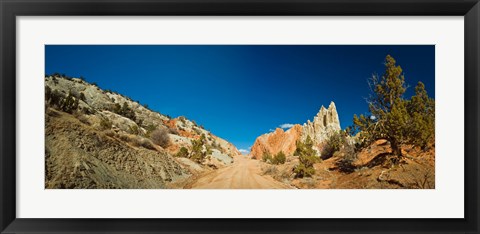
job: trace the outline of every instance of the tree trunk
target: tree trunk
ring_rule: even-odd
[[[401,148],[400,144],[396,141],[394,140],[392,140],[390,141],[392,150],[392,154],[395,155],[399,158],[403,157],[402,156]]]

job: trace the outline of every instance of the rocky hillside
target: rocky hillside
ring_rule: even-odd
[[[344,168],[345,162],[345,154],[341,152],[325,160],[320,160],[312,164],[316,172],[310,177],[298,178],[295,176],[294,169],[299,163],[299,157],[295,156],[289,156],[284,164],[276,165],[260,161],[263,173],[287,185],[301,189],[435,189],[435,147],[425,151],[411,145],[406,145],[401,148],[405,156],[399,164],[392,164],[392,159],[396,157],[391,154],[391,148],[389,143],[384,140],[378,140],[367,147],[359,151],[352,161],[348,168]]]
[[[322,145],[332,134],[341,131],[340,123],[336,107],[334,102],[331,102],[328,109],[323,106],[322,105],[318,113],[314,118],[312,123],[309,119],[308,121],[302,125],[297,124],[286,131],[280,128],[278,128],[273,132],[262,135],[257,138],[253,146],[252,146],[250,155],[254,158],[261,159],[264,153],[268,153],[272,155],[276,154],[281,151],[288,155],[292,155],[296,149],[296,141],[304,141],[310,136],[317,151],[322,147]]]
[[[57,76],[45,76],[45,146],[46,158],[45,175],[45,188],[163,188],[192,176],[197,173],[215,169],[233,163],[233,156],[241,154],[232,144],[204,129],[185,117],[172,118],[166,115],[155,112],[123,95],[110,91],[100,89],[97,85],[88,83],[81,79]]]

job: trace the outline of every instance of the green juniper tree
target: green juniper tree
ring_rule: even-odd
[[[296,147],[295,155],[299,155],[299,164],[293,169],[296,174],[296,177],[302,178],[305,177],[310,177],[315,174],[314,163],[318,161],[318,156],[317,158],[316,152],[313,148],[313,142],[310,137],[311,136],[307,136],[305,142],[298,141]]]
[[[380,77],[375,75],[371,78],[369,83],[372,93],[368,100],[370,115],[354,115],[353,123],[355,128],[360,131],[360,140],[367,145],[373,141],[379,139],[385,139],[389,141],[394,155],[402,157],[401,145],[405,143],[413,143],[423,147],[434,137],[434,100],[429,98],[421,81],[416,88],[416,95],[410,100],[405,100],[403,96],[407,88],[402,68],[396,64],[395,59],[387,54],[385,61],[385,73]]]
[[[425,86],[422,82],[418,82],[417,86],[415,88],[415,94],[408,103],[407,108],[412,119],[409,131],[412,136],[410,142],[421,147],[422,149],[426,149],[431,139],[434,139],[435,133],[435,101],[428,96]]]

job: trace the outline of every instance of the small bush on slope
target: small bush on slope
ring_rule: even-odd
[[[276,164],[276,165],[280,164],[284,164],[286,161],[286,155],[281,151],[278,153],[273,157],[272,164]]]
[[[341,132],[336,132],[329,137],[325,143],[325,144],[321,153],[321,159],[325,160],[333,156],[334,153],[341,150],[347,144],[346,137],[344,132],[340,131]]]
[[[357,153],[355,151],[355,146],[350,144],[345,144],[343,148],[339,151],[334,152],[335,157],[337,153],[342,158],[338,161],[337,161],[336,165],[341,172],[349,173],[353,172],[356,168],[353,164],[353,162],[356,158],[357,157]]]
[[[154,144],[156,144],[164,148],[168,145],[170,139],[169,138],[168,131],[164,128],[160,128],[155,130],[151,133],[150,137]]]
[[[149,140],[139,136],[135,136],[132,143],[136,146],[140,146],[146,148],[146,149],[155,150],[155,146],[153,145],[152,141]]]
[[[106,130],[111,129],[112,126],[112,122],[106,118],[102,118],[100,121],[100,126],[102,130]]]
[[[262,161],[265,162],[270,163],[273,159],[270,153],[268,152],[264,152],[262,156]]]
[[[178,157],[188,157],[189,153],[187,148],[183,147],[182,146],[178,152],[177,152],[175,156]]]
[[[122,106],[119,105],[121,104],[115,103],[115,104],[113,108],[113,112],[114,112],[117,114],[121,115],[134,121],[136,121],[136,115],[133,109],[128,106],[127,102],[124,102]]]
[[[203,149],[204,144],[206,143],[206,139],[204,134],[202,134],[200,138],[196,140],[192,140],[192,151],[190,157],[190,158],[198,163],[200,163],[206,158],[207,154]]]

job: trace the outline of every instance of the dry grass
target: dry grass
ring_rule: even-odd
[[[152,150],[156,150],[156,149],[153,143],[148,139],[142,137],[136,136],[138,137],[135,137],[132,143],[136,146],[140,146],[145,148],[148,149]]]
[[[276,175],[279,171],[276,166],[270,165],[269,166],[263,167],[262,168],[262,174],[265,175],[272,175],[272,176]]]
[[[140,136],[128,134],[119,134],[113,133],[113,136],[114,136],[120,140],[131,144],[136,147],[141,147],[152,150],[156,150],[156,148],[151,140],[148,139]],[[109,131],[104,132],[108,135],[111,134]]]
[[[76,111],[75,113],[74,111],[74,116],[81,122],[84,124],[88,125],[90,126],[91,124],[89,120],[83,113]]]
[[[293,176],[291,169],[280,166],[270,165],[266,165],[268,166],[262,167],[262,174],[265,175],[269,175],[276,180],[280,182],[289,184]]]
[[[126,134],[118,134],[117,137],[121,140],[125,142],[132,142],[133,140],[133,136]]]
[[[115,137],[118,135],[112,130],[108,130],[104,131],[105,135],[109,136],[110,137]]]
[[[301,179],[302,181],[302,183],[305,187],[306,188],[310,189],[315,188],[316,188],[317,182],[314,178],[306,177]]]

